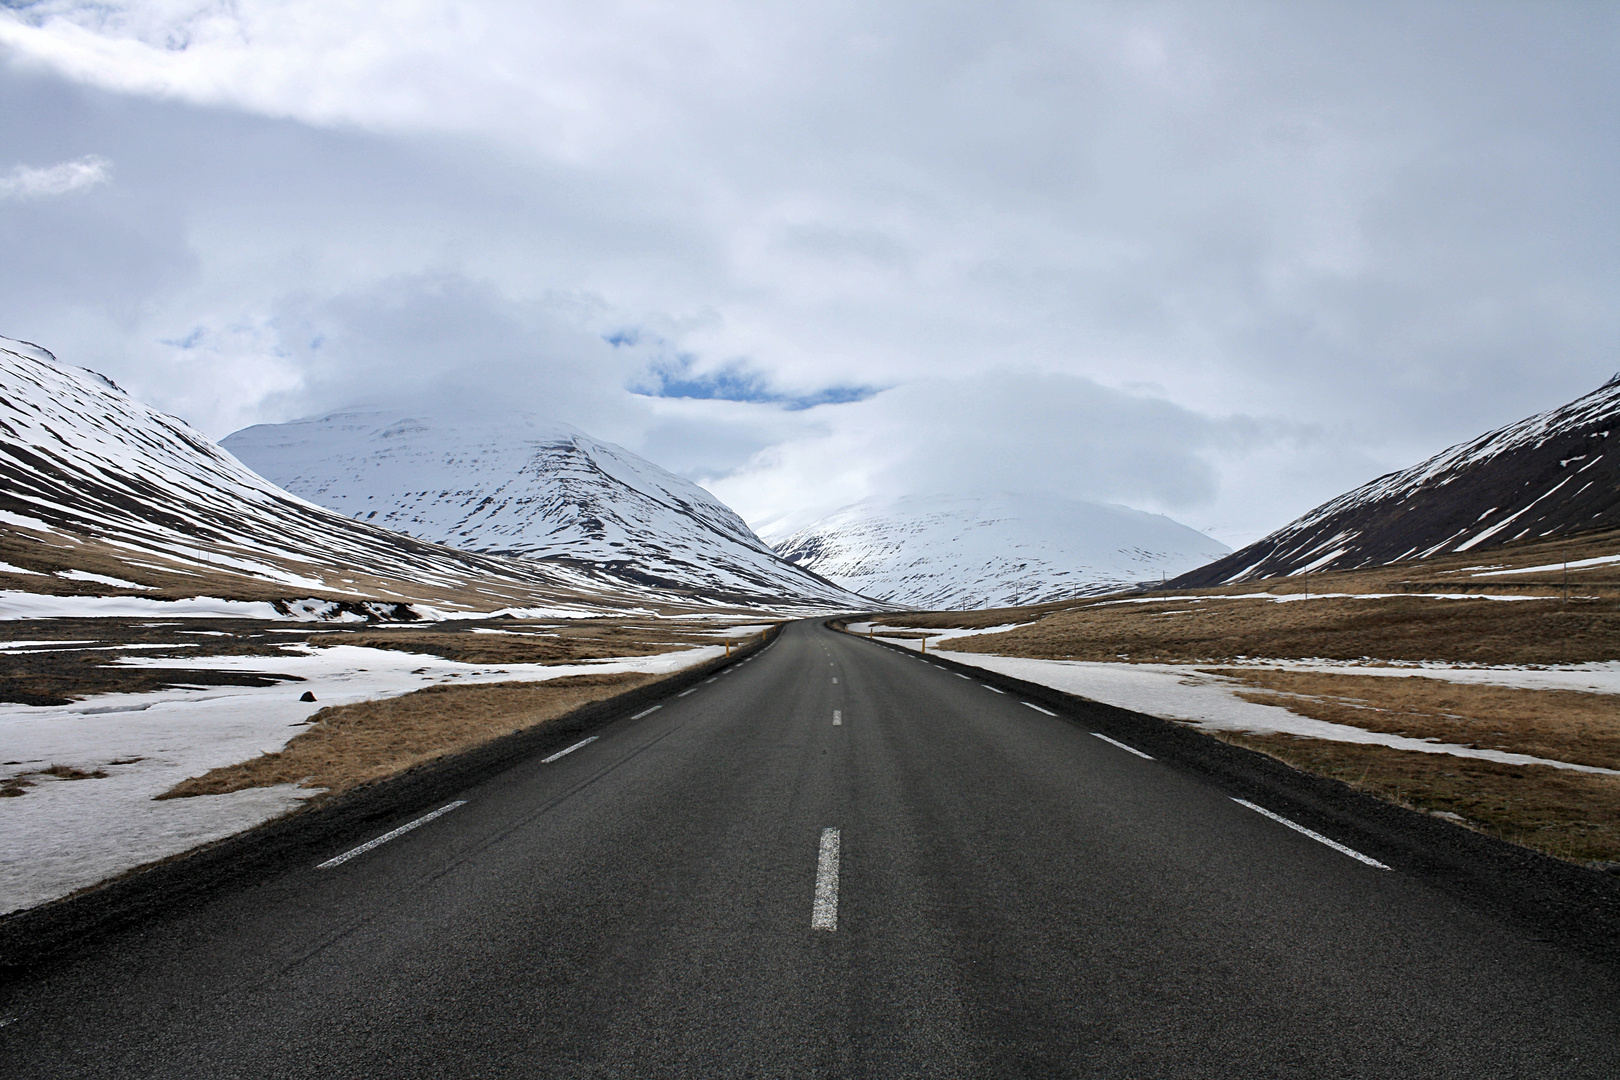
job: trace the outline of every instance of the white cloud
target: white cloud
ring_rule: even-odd
[[[110,162],[94,154],[43,168],[17,166],[10,173],[0,177],[0,198],[30,198],[59,195],[86,190],[97,185],[109,182],[111,174]]]

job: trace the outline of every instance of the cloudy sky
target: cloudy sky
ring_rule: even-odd
[[[575,424],[700,480],[767,532],[868,496],[946,490],[1056,493],[1159,510],[1237,546],[1378,473],[1591,389],[1620,367],[1620,6],[1608,3],[924,3],[378,0],[0,0],[0,334],[34,341],[221,437],[237,428],[365,403],[526,409]]]

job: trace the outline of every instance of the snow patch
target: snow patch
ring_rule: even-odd
[[[137,866],[234,834],[282,814],[317,792],[287,786],[163,801],[153,798],[189,777],[280,750],[315,712],[326,706],[399,695],[431,685],[546,680],[585,673],[626,672],[670,673],[724,654],[718,644],[651,656],[561,665],[470,665],[422,654],[342,645],[327,647],[290,646],[282,655],[193,658],[123,658],[120,665],[147,668],[208,668],[246,673],[293,675],[304,680],[267,687],[180,688],[137,694],[107,694],[62,706],[0,705],[0,744],[18,765],[0,766],[0,780],[38,772],[57,763],[107,777],[71,781],[28,775],[32,785],[23,796],[0,799],[0,913],[44,903]],[[315,704],[297,700],[306,690],[315,694]]]
[[[1236,696],[1237,690],[1254,690],[1235,681],[1202,672],[1199,665],[1138,664],[1034,659],[973,653],[941,652],[942,656],[958,663],[989,670],[1132,711],[1196,724],[1204,729],[1255,733],[1283,733],[1333,741],[1378,745],[1409,751],[1447,754],[1518,765],[1543,765],[1579,772],[1620,776],[1620,771],[1512,753],[1398,736],[1307,718],[1281,707],[1252,703]],[[1356,669],[1357,674],[1374,673],[1370,670]]]

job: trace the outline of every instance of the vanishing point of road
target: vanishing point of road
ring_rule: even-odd
[[[459,794],[442,814],[345,859],[368,835],[312,863],[212,895],[35,972],[8,991],[0,1034],[0,1075],[11,1077],[297,1078],[400,1077],[1612,1077],[1620,1074],[1620,983],[1612,967],[1476,910],[1378,860],[1378,852],[1331,847],[1175,768],[926,659],[800,622],[757,655],[568,751],[527,760]]]

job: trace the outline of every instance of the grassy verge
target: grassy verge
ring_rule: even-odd
[[[616,695],[660,677],[642,673],[586,674],[538,682],[512,682],[459,687],[435,686],[397,697],[324,708],[311,719],[309,728],[280,751],[184,780],[157,798],[180,798],[292,783],[336,793],[401,772],[412,767],[560,717],[583,704]]]
[[[1210,597],[1082,607],[1050,614],[1027,626],[1000,634],[954,638],[949,648],[1038,658],[1171,663],[1219,662],[1245,658],[1429,661],[1482,664],[1564,664],[1620,658],[1620,601],[1609,599],[1564,603],[1560,600],[1519,599],[1510,601],[1426,596],[1384,596],[1369,598],[1317,597],[1280,603],[1264,597]],[[903,625],[916,625],[922,620],[907,616]],[[1003,613],[1003,622],[1021,621]]]
[[[1510,752],[1603,768],[1620,769],[1620,706],[1614,695],[1560,690],[1513,688],[1452,682],[1420,676],[1370,676],[1244,668],[1220,668],[1207,671],[1257,688],[1236,695],[1251,702],[1282,707],[1302,716],[1377,732]]]
[[[1342,781],[1350,786],[1416,810],[1451,816],[1478,830],[1559,858],[1580,862],[1620,863],[1620,778],[1584,774],[1542,766],[1516,766],[1447,755],[1402,751],[1380,746],[1326,741],[1278,734],[1257,735],[1222,732],[1216,737],[1271,755],[1295,768]]]

